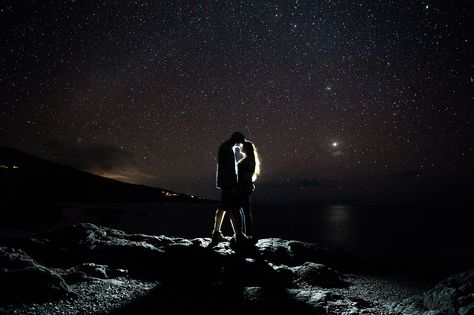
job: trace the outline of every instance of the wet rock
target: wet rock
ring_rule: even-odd
[[[434,288],[423,293],[405,299],[390,306],[395,312],[413,314],[421,314],[425,312],[431,314],[474,314],[474,269],[450,277],[437,284]]]
[[[12,248],[0,247],[0,288],[1,293],[0,298],[2,302],[6,301],[10,302],[15,301],[38,301],[59,298],[71,295],[71,291],[63,278],[57,273],[49,269],[38,263],[25,253],[24,251]]]

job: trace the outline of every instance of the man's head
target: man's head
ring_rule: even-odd
[[[231,137],[230,140],[234,143],[243,143],[245,141],[245,137],[242,133],[238,132],[234,132]]]

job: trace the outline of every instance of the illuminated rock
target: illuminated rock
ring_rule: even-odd
[[[287,314],[290,308],[298,314],[355,314],[360,313],[373,314],[372,305],[337,294],[333,290],[348,287],[342,274],[321,262],[337,261],[340,254],[311,243],[271,238],[259,240],[256,245],[236,246],[226,242],[213,246],[208,238],[187,239],[183,238],[140,234],[128,234],[119,230],[84,223],[65,227],[51,232],[30,237],[2,240],[5,245],[22,249],[30,256],[48,268],[67,289],[66,281],[71,286],[94,279],[112,281],[111,277],[157,281],[162,284],[153,293],[138,304],[127,307],[119,314],[140,313],[159,304],[164,309],[174,309],[175,313],[194,312],[211,314],[216,310],[232,306],[238,312],[256,314]]]
[[[440,282],[433,288],[423,293],[407,298],[396,304],[392,305],[392,309],[396,312],[407,314],[461,314],[463,315],[474,314],[474,269],[452,276]]]
[[[38,263],[23,251],[16,249],[4,247],[0,247],[0,293],[0,301],[39,301],[71,296],[71,293],[68,286],[62,277],[56,272]]]

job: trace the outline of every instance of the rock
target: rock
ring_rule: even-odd
[[[302,314],[351,314],[359,312],[371,312],[371,306],[363,301],[346,298],[328,289],[347,287],[344,276],[331,267],[339,265],[349,267],[352,261],[342,254],[321,247],[316,244],[272,238],[259,240],[255,246],[236,247],[224,242],[213,247],[209,238],[188,239],[173,237],[138,234],[127,234],[122,231],[85,223],[70,226],[54,231],[29,238],[2,240],[4,244],[21,248],[24,255],[28,255],[40,262],[45,270],[55,275],[64,286],[89,282],[121,276],[126,276],[131,279],[143,279],[161,282],[161,286],[153,295],[145,300],[153,306],[158,298],[165,305],[176,307],[182,303],[179,295],[189,291],[188,301],[204,307],[203,313],[209,313],[207,307],[216,304],[216,295],[220,296],[222,305],[231,304],[238,310],[250,314],[286,314],[289,306],[293,313]],[[195,307],[183,307],[191,312]],[[325,263],[334,263],[330,268]],[[471,301],[466,297],[466,306]]]
[[[348,298],[325,290],[315,289],[289,289],[290,296],[291,296],[296,300],[303,302],[308,305],[310,305],[317,314],[360,314],[364,311],[365,314],[371,314],[373,313],[370,308],[370,304],[366,303],[360,303],[360,301]]]
[[[277,238],[268,238],[259,240],[256,245],[261,256],[275,264],[283,264],[291,266],[300,265],[306,262],[313,262],[332,266],[341,270],[355,270],[359,268],[359,263],[351,256],[347,254],[322,247],[317,244],[292,240],[285,240]]]
[[[405,299],[391,306],[394,311],[399,313],[420,314],[426,312],[426,314],[474,314],[474,269],[450,277],[437,284],[434,288],[422,293]]]
[[[245,287],[243,294],[245,302],[252,311],[251,314],[378,314],[376,310],[368,303],[363,303],[356,299],[351,299],[334,293],[328,290],[324,289],[272,289],[261,287]]]
[[[61,277],[65,280],[68,285],[71,285],[76,284],[80,282],[89,280],[90,278],[83,272],[78,272],[80,271],[76,272],[65,272],[61,273]]]
[[[290,268],[298,278],[302,279],[302,280],[311,285],[328,288],[333,287],[347,287],[348,284],[343,280],[343,276],[338,272],[324,265],[311,262],[307,262],[302,265]]]
[[[73,268],[77,271],[85,273],[87,276],[99,278],[103,279],[107,279],[109,278],[108,274],[109,268],[106,266],[93,263],[85,263],[81,265],[75,268]]]
[[[293,270],[289,267],[285,265],[278,265],[270,264],[275,271],[276,272],[276,276],[279,280],[282,285],[286,287],[294,287],[295,285],[295,280],[297,280],[297,276],[295,275]]]
[[[58,271],[67,283],[76,283],[80,281],[86,280],[91,277],[93,278],[108,279],[118,277],[123,277],[128,275],[128,271],[124,269],[113,269],[106,265],[102,265],[93,263],[83,263],[83,264],[64,270],[58,269]]]
[[[35,261],[22,250],[4,247],[0,247],[0,289],[1,293],[0,298],[1,302],[30,301],[39,301],[53,299],[67,296],[72,294],[64,279],[57,273],[43,266]]]
[[[103,227],[99,227],[92,224],[82,223],[26,239],[10,240],[10,244],[21,248],[37,260],[46,265],[55,267],[68,268],[83,263],[92,262],[106,265],[116,269],[128,269],[137,277],[154,277],[162,271],[160,267],[165,257],[164,250],[156,245],[165,245],[171,242],[169,239],[142,235],[128,235],[122,231]]]
[[[122,231],[98,226],[87,223],[82,223],[26,239],[13,240],[11,244],[22,248],[37,260],[46,265],[61,268],[70,268],[79,264],[93,262],[100,265],[106,265],[113,269],[126,269],[132,277],[137,278],[182,281],[235,281],[231,277],[238,278],[244,285],[260,285],[264,282],[275,281],[281,284],[290,282],[295,272],[313,283],[317,282],[319,286],[341,285],[341,281],[336,280],[337,276],[325,269],[323,274],[322,264],[306,265],[301,264],[312,262],[333,261],[339,254],[310,243],[272,238],[259,240],[257,244],[237,253],[227,242],[207,249],[211,239],[199,238],[191,240],[173,237],[138,234],[127,234]],[[82,273],[90,276],[91,270],[74,270],[64,276],[70,281],[79,281],[84,278]],[[293,270],[273,269],[268,264],[283,264],[297,268]],[[96,269],[96,277],[104,277],[105,270]],[[229,270],[223,275],[229,278],[219,280],[222,268]],[[252,262],[246,261],[243,257],[252,258]]]
[[[276,272],[277,276],[280,280],[280,283],[284,284],[288,287],[309,287],[316,286],[326,288],[334,287],[335,288],[343,288],[349,285],[344,279],[343,275],[337,271],[324,265],[310,262],[307,262],[301,265],[292,267],[284,265],[271,265]]]
[[[98,226],[87,223],[77,224],[28,239],[14,240],[12,245],[22,248],[38,261],[49,266],[67,268],[83,263],[92,262],[109,266],[115,269],[127,269],[132,277],[150,279],[165,279],[172,276],[176,282],[181,278],[187,281],[194,278],[201,281],[217,276],[223,266],[239,270],[255,270],[250,274],[257,274],[263,269],[268,269],[262,261],[267,261],[274,264],[283,263],[290,266],[297,266],[307,262],[321,262],[335,260],[336,254],[315,244],[271,238],[259,240],[257,244],[244,252],[236,253],[226,242],[212,248],[206,248],[211,240],[203,238],[197,238],[192,240],[162,236],[155,236],[140,234],[127,234],[122,231]],[[252,257],[258,261],[258,266],[246,263],[240,256]],[[254,278],[253,285],[261,283],[260,279]],[[261,275],[268,278],[268,272]],[[248,275],[247,271],[240,274]]]

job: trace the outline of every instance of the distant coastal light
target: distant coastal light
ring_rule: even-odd
[[[19,166],[15,164],[12,166],[11,167],[7,165],[3,164],[1,164],[0,167],[0,169],[11,169],[9,168],[14,169],[19,169]]]
[[[333,142],[332,145],[333,147],[337,147],[338,146],[338,142]]]
[[[164,194],[164,196],[169,197],[175,197],[179,196],[179,194],[173,193],[166,191],[162,191],[162,194]]]

